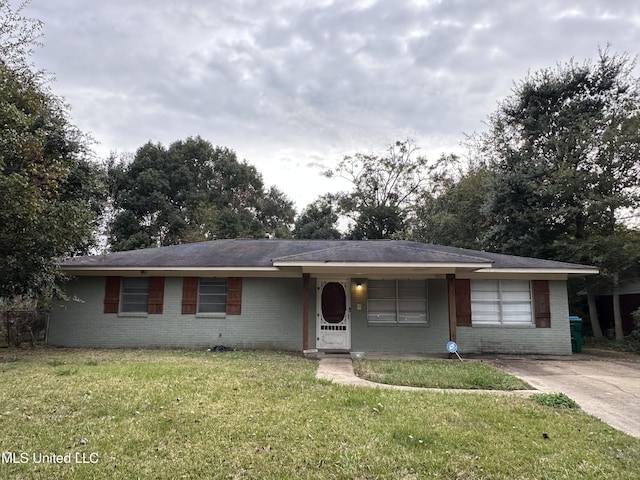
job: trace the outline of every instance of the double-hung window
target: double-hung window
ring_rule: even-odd
[[[225,314],[227,307],[227,278],[200,278],[198,289],[198,304],[197,313],[216,313]]]
[[[367,287],[368,296],[367,303],[367,314],[368,322],[374,324],[427,324],[428,320],[427,309],[427,283],[423,280],[369,280]]]
[[[517,280],[471,280],[471,303],[472,325],[494,325],[498,324],[505,325],[533,325],[533,320],[531,285],[529,281]]]
[[[120,312],[125,313],[148,313],[149,295],[149,277],[122,277],[121,297],[120,306]]]

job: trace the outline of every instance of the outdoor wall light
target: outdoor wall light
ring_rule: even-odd
[[[361,282],[357,282],[356,284],[356,288],[357,290],[361,290],[362,288],[362,284]]]

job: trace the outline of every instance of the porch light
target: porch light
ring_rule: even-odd
[[[356,288],[357,290],[361,290],[362,288],[362,284],[361,282],[357,282],[356,284]]]

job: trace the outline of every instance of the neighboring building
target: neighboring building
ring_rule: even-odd
[[[510,353],[571,354],[566,281],[569,275],[597,274],[595,267],[403,241],[289,240],[219,240],[215,241],[67,259],[59,267],[74,279],[68,283],[67,292],[71,299],[52,312],[48,332],[48,344],[64,346],[129,347],[208,347],[220,345],[244,348],[344,350],[369,352],[444,353],[447,341],[456,340],[462,353]]]
[[[640,279],[624,281],[618,290],[620,302],[620,308],[622,320],[623,333],[628,336],[634,328],[634,323],[632,315],[634,311],[640,308]],[[602,332],[606,334],[609,331],[613,331],[615,327],[613,308],[613,293],[611,289],[606,290],[602,290],[596,293],[596,303]]]

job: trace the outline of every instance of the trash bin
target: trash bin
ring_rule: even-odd
[[[582,349],[582,329],[583,327],[581,318],[576,316],[569,316],[570,323],[571,341],[573,353],[581,353]]]

